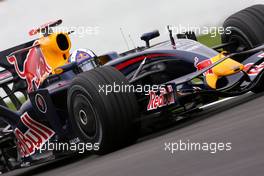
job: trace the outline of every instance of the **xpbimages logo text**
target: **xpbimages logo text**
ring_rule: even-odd
[[[49,27],[41,29],[40,33],[43,35],[55,33],[71,33],[71,35],[76,36],[79,38],[90,37],[88,36],[99,35],[100,33],[100,27],[98,26],[59,26],[55,28],[53,28]]]
[[[64,152],[66,151],[77,152],[81,154],[86,152],[93,151],[98,151],[100,149],[99,144],[100,143],[85,143],[81,142],[77,143],[53,143],[48,141],[47,143],[40,148],[40,153],[44,152],[45,151],[57,151]]]
[[[188,139],[189,140],[182,140],[165,142],[164,145],[164,151],[168,152],[171,154],[175,154],[179,152],[183,152],[198,151],[209,152],[207,153],[214,154],[220,152],[228,152],[232,150],[232,144],[231,142],[215,141],[202,141],[196,142],[198,141],[192,141]]]
[[[216,35],[221,35],[225,34],[227,35],[231,34],[231,28],[229,27],[225,28],[220,26],[203,26],[201,27],[197,25],[189,25],[191,24],[185,25],[180,24],[176,25],[170,25],[169,28],[172,32],[173,35],[182,34],[186,33],[187,32],[193,32],[198,35],[210,35],[211,38],[218,36]]]
[[[123,84],[117,84],[115,81],[113,84],[99,85],[98,84],[99,91],[100,93],[104,93],[105,95],[109,95],[109,93],[120,93],[118,92],[127,93],[131,92],[134,93],[144,93],[145,95],[149,95],[150,92],[156,92],[160,91],[161,92],[165,92],[168,87],[167,85],[162,85],[164,84],[158,85],[138,85],[130,85],[122,83]]]

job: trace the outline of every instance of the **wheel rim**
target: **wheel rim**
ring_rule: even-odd
[[[95,138],[100,131],[100,125],[98,121],[98,116],[95,109],[94,108],[89,100],[82,94],[76,94],[74,97],[74,101],[73,106],[74,116],[77,124],[79,128],[86,137],[92,139],[90,138]]]
[[[79,112],[79,116],[80,120],[83,125],[87,125],[88,121],[88,119],[87,115],[84,110],[81,109]]]

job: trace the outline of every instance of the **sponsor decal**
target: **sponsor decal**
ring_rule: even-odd
[[[13,65],[14,65],[16,72],[20,78],[26,80],[28,87],[28,92],[29,92],[33,91],[34,87],[39,88],[40,84],[45,80],[52,71],[51,67],[48,65],[39,47],[35,47],[31,49],[30,49],[23,64],[23,70],[20,70],[16,56],[14,55],[7,57],[8,62]],[[34,45],[38,44],[35,41],[33,45]]]
[[[14,131],[15,135],[17,139],[17,144],[20,151],[21,157],[27,157],[34,154],[36,150],[39,150],[55,133],[54,131],[42,124],[32,119],[26,111],[21,117],[22,124],[23,123],[29,129],[24,133],[22,133],[17,127]]]
[[[199,63],[199,59],[200,58],[196,57],[194,59],[194,65],[197,69],[198,71],[203,69],[213,64],[211,60],[211,59],[204,60],[200,62]],[[213,73],[212,69],[210,69],[204,73],[203,74],[205,77],[207,74],[211,74]]]
[[[36,94],[35,99],[35,103],[37,107],[40,112],[45,113],[47,112],[47,105],[45,100],[42,95],[38,94]]]
[[[253,63],[249,63],[245,65],[244,66],[244,71],[247,72],[248,75],[253,76],[258,75],[264,68],[264,62],[259,65],[252,66],[255,64]]]
[[[148,111],[157,109],[158,108],[159,108],[170,105],[171,104],[175,103],[175,100],[172,86],[170,85],[169,84],[166,88],[164,87],[160,88],[159,93],[159,95],[157,95],[157,92],[152,90],[150,91],[149,92],[149,98],[150,96],[149,102],[147,108]]]

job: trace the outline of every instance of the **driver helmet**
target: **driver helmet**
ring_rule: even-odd
[[[92,51],[88,49],[77,49],[73,51],[70,56],[68,60],[69,63],[75,62],[79,62],[84,60],[88,60],[95,57],[96,56],[93,51]]]

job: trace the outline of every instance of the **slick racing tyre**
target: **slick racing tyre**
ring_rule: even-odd
[[[259,5],[255,5],[247,8],[236,13],[227,18],[224,23],[223,26],[225,29],[225,33],[222,37],[222,42],[224,43],[232,41],[236,43],[232,46],[224,49],[230,52],[234,52],[252,48],[260,45],[264,43],[264,37],[263,33],[264,29],[264,5],[260,4]]]
[[[250,90],[254,93],[260,93],[264,92],[264,72],[262,72],[262,73],[259,78],[258,77],[257,84]]]
[[[235,42],[235,44],[231,46],[224,48],[224,50],[231,52],[235,52],[250,49],[258,46],[264,44],[264,5],[259,4],[261,5],[255,5],[247,8],[236,13],[232,15],[228,18],[225,21],[223,25],[227,32],[229,29],[232,33],[222,35],[222,41],[223,43],[233,41]],[[263,72],[259,79],[257,84],[255,86],[251,91],[255,93],[259,93],[264,91],[264,79]]]
[[[135,142],[138,136],[139,125],[135,123],[135,119],[139,117],[138,105],[135,96],[133,92],[110,91],[106,93],[102,88],[108,86],[122,86],[129,84],[124,75],[113,67],[108,66],[102,67],[82,73],[76,76],[72,82],[72,84],[68,90],[68,98],[67,96],[68,109],[70,117],[70,123],[75,134],[79,138],[81,142],[95,144],[99,145],[98,149],[93,150],[92,153],[99,154],[105,154],[126,146]]]

